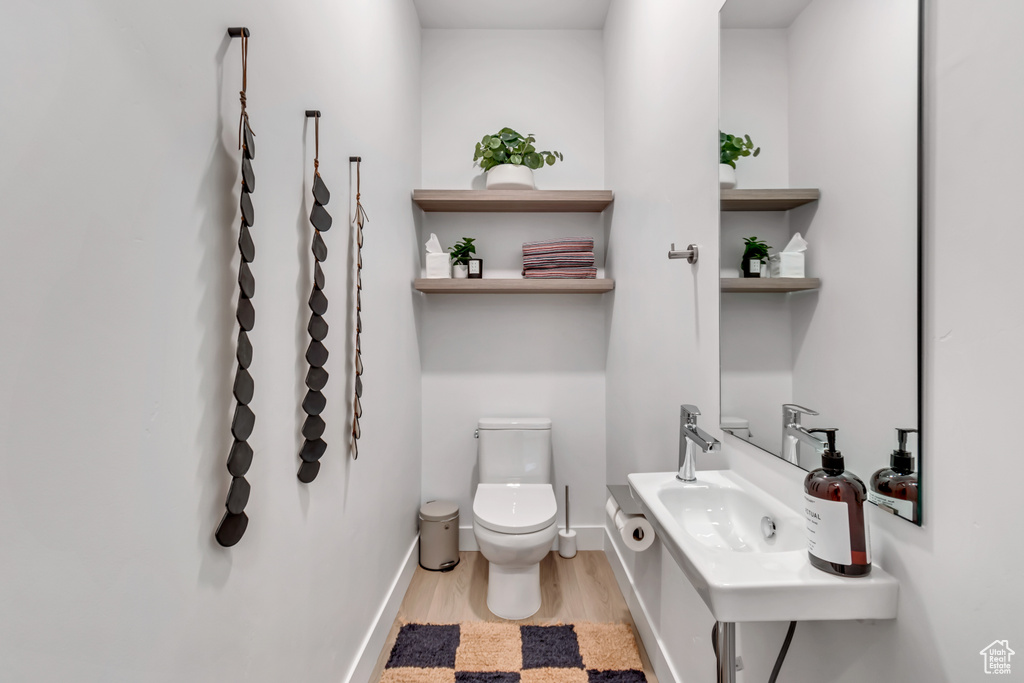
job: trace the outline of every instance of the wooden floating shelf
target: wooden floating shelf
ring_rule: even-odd
[[[613,192],[608,190],[581,191],[571,190],[438,190],[418,189],[413,191],[413,200],[422,210],[431,212],[601,212],[613,202]]]
[[[802,189],[724,189],[720,191],[721,211],[786,211],[816,201],[820,198],[820,190],[811,188]]]
[[[604,293],[614,289],[614,279],[455,279],[447,278],[429,279],[421,278],[415,280],[414,287],[417,291],[436,294],[442,293],[475,294],[573,294]]]
[[[820,286],[822,281],[818,278],[721,278],[721,292],[726,293],[780,293],[817,290]]]

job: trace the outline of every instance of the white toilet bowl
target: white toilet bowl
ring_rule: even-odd
[[[550,552],[557,530],[555,519],[557,511],[553,490],[550,484],[479,484],[474,501],[474,533],[481,551],[489,563],[487,605],[491,612],[501,618],[513,620],[530,617],[538,611],[541,605],[539,562]]]

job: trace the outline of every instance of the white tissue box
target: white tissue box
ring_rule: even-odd
[[[781,252],[770,256],[769,261],[770,278],[801,278],[805,277],[805,256],[804,252]]]
[[[425,277],[429,279],[442,279],[451,277],[451,262],[450,255],[446,253],[426,253],[425,268],[426,272]]]

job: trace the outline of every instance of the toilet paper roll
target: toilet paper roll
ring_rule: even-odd
[[[654,529],[648,520],[642,515],[628,515],[622,512],[613,499],[609,498],[606,504],[606,511],[613,522],[627,548],[635,552],[641,552],[651,547],[656,537]]]

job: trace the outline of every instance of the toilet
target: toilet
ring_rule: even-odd
[[[478,422],[478,450],[479,482],[473,501],[474,533],[481,552],[489,562],[488,577],[487,606],[494,615],[509,620],[525,619],[536,613],[541,605],[540,575],[539,564],[551,549],[557,533],[556,520],[557,508],[552,483],[551,420],[546,418],[481,418]]]

